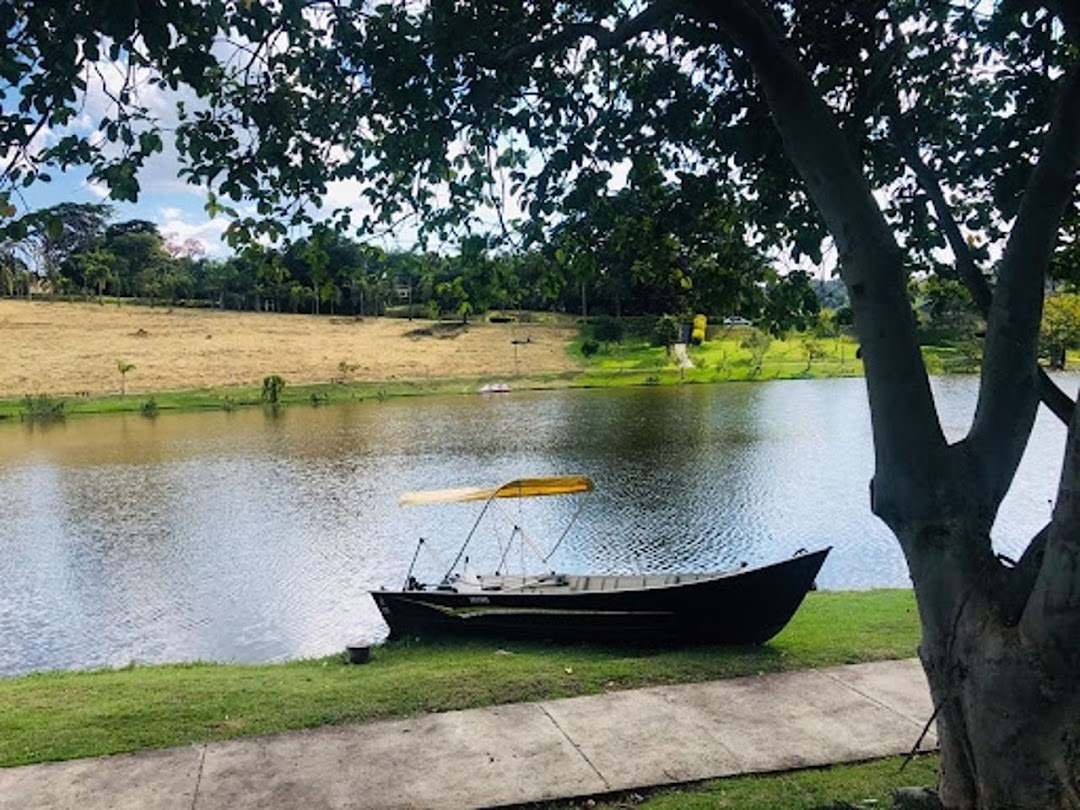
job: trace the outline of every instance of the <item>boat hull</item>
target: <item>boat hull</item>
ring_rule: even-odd
[[[653,644],[682,643],[759,644],[769,640],[787,624],[812,586],[829,550],[825,548],[777,563],[670,584],[597,591],[549,589],[537,592],[505,590],[378,590],[371,593],[391,632],[391,638],[414,636],[428,637],[455,634],[479,636]]]

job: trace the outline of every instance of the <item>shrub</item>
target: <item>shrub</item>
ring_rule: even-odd
[[[1040,332],[1040,353],[1048,358],[1051,369],[1064,369],[1066,362],[1066,350],[1080,345],[1080,296],[1066,293],[1059,293],[1046,296]]]
[[[261,398],[264,403],[271,404],[277,404],[280,400],[281,393],[286,384],[283,378],[278,375],[271,375],[264,378],[262,386]]]
[[[680,325],[678,319],[670,315],[663,315],[658,318],[655,323],[652,332],[652,344],[655,346],[670,346],[678,342],[680,334]]]
[[[117,359],[117,367],[122,379],[121,396],[126,396],[126,374],[135,369],[135,365],[123,359]]]
[[[65,409],[66,405],[63,400],[56,399],[44,394],[41,394],[35,397],[28,395],[24,397],[21,417],[23,421],[34,422],[53,422],[62,420],[66,417]]]
[[[752,357],[751,374],[754,375],[760,374],[762,367],[764,357],[767,352],[772,341],[771,337],[767,332],[754,328],[740,343],[740,347],[750,350]]]
[[[693,321],[693,326],[691,334],[691,343],[694,345],[701,345],[705,340],[707,320],[705,315],[699,314],[694,316]]]
[[[586,357],[590,357],[596,354],[599,350],[599,343],[593,339],[586,339],[581,346],[581,353]]]
[[[150,418],[157,417],[159,410],[158,406],[153,396],[142,403],[140,410],[141,415]]]
[[[594,339],[601,342],[606,343],[621,342],[625,333],[625,324],[619,319],[605,316],[598,319],[594,324],[592,330]]]

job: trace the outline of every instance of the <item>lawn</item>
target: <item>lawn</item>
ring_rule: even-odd
[[[913,594],[906,589],[855,592],[813,592],[785,630],[767,645],[747,648],[699,647],[665,649],[485,642],[397,642],[375,648],[369,665],[346,665],[342,656],[267,665],[185,664],[87,672],[43,673],[0,681],[0,765],[6,766],[172,746],[338,723],[357,722],[504,703],[550,699],[658,684],[682,683],[798,669],[914,656],[920,634]]]
[[[816,768],[783,773],[742,776],[708,781],[702,784],[629,793],[603,800],[572,803],[551,803],[545,806],[546,810],[588,807],[594,810],[614,810],[633,807],[649,810],[877,810],[891,806],[892,792],[901,787],[933,785],[936,781],[939,758],[935,755],[916,757],[906,763],[903,758],[890,758],[872,762]]]

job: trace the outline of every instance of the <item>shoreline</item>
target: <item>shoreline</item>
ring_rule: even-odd
[[[348,665],[343,654],[266,664],[188,663],[138,665],[114,669],[35,672],[0,679],[0,767],[165,747],[343,723],[366,722],[424,713],[599,693],[651,685],[689,683],[758,674],[911,657],[918,643],[919,625],[913,591],[909,589],[880,589],[865,591],[810,592],[790,623],[772,641],[757,647],[690,646],[665,648],[560,644],[498,640],[403,640],[375,646],[369,664]]]
[[[708,378],[683,376],[674,368],[649,371],[615,371],[591,369],[536,376],[500,377],[496,375],[335,383],[287,383],[276,405],[281,407],[300,405],[315,406],[427,396],[487,396],[565,389],[587,389],[768,382],[862,377],[855,373],[822,374],[786,373],[782,369],[754,378],[712,376]],[[0,396],[0,423],[50,421],[49,416],[38,417],[28,400],[62,408],[57,418],[125,413],[142,413],[150,418],[164,412],[231,411],[235,409],[272,406],[262,399],[261,386],[218,386],[209,388],[146,391],[137,394],[89,396],[53,395]],[[488,393],[479,389],[490,383],[505,384],[509,388],[506,392]]]
[[[477,394],[485,384],[506,384],[511,391],[712,384],[734,382],[863,377],[857,343],[849,335],[823,338],[801,335],[769,340],[765,351],[749,349],[747,338],[757,331],[745,326],[712,326],[709,341],[688,350],[694,367],[681,368],[677,357],[639,337],[601,346],[589,357],[583,356],[581,325],[569,316],[529,312],[513,323],[457,322],[230,311],[0,299],[0,329],[13,359],[0,373],[0,422],[49,422],[64,417],[116,413],[140,413],[151,417],[163,412],[226,411],[263,405],[262,380],[279,375],[284,381],[276,406],[317,405],[420,396]],[[922,347],[929,374],[971,373],[971,358],[951,345]]]

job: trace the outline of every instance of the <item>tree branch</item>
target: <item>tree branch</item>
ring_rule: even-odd
[[[1080,117],[1075,113],[1080,106],[1080,61],[1064,73],[1054,115],[1038,160],[1032,172],[1004,252],[987,320],[987,335],[979,397],[972,428],[968,438],[976,455],[984,462],[989,485],[1001,501],[1009,487],[1027,443],[1039,400],[1036,372],[1038,339],[1046,276],[1064,213],[1073,196],[1080,159]]]
[[[1045,526],[1031,540],[1019,561],[1010,569],[1004,569],[999,587],[987,589],[991,598],[997,602],[1003,626],[1013,627],[1019,622],[1029,601],[1041,569],[1052,526],[1051,522]]]
[[[1049,669],[1061,669],[1076,665],[1080,652],[1075,640],[1080,631],[1080,408],[1077,408],[1069,428],[1063,466],[1053,517],[1045,538],[1045,549],[1039,549],[1034,541],[1024,556],[1032,555],[1032,567],[1037,565],[1038,571],[1030,597],[1025,605],[1020,623],[1021,636],[1030,640],[1043,651],[1043,663]],[[1018,569],[1026,562],[1022,559]]]
[[[895,142],[903,158],[915,174],[920,186],[930,199],[939,223],[955,257],[957,270],[963,283],[971,295],[980,314],[986,319],[989,315],[993,293],[991,287],[975,261],[970,248],[963,236],[933,170],[923,161],[910,128],[896,115],[890,119],[894,133],[898,136]],[[1037,382],[1040,399],[1063,423],[1069,424],[1075,403],[1046,373],[1041,367],[1037,365]]]
[[[496,68],[520,62],[527,62],[542,54],[559,51],[585,38],[592,38],[599,49],[607,50],[616,47],[647,31],[655,29],[671,15],[674,9],[673,0],[658,0],[634,16],[627,18],[611,29],[597,23],[572,23],[552,34],[539,40],[510,47],[480,63],[487,67]]]
[[[1075,45],[1080,45],[1080,7],[1072,0],[1049,0],[1047,7],[1058,16],[1062,23],[1068,39]]]
[[[905,499],[909,518],[930,505],[917,499],[937,497],[930,488],[914,484],[931,480],[940,473],[939,455],[946,447],[918,345],[907,289],[901,248],[884,217],[832,111],[827,106],[770,11],[759,0],[732,0],[722,3],[700,2],[690,4],[693,13],[718,25],[748,59],[761,86],[788,155],[802,177],[839,250],[841,273],[850,295],[865,366],[876,454],[874,510],[888,522],[896,513],[897,500]]]

